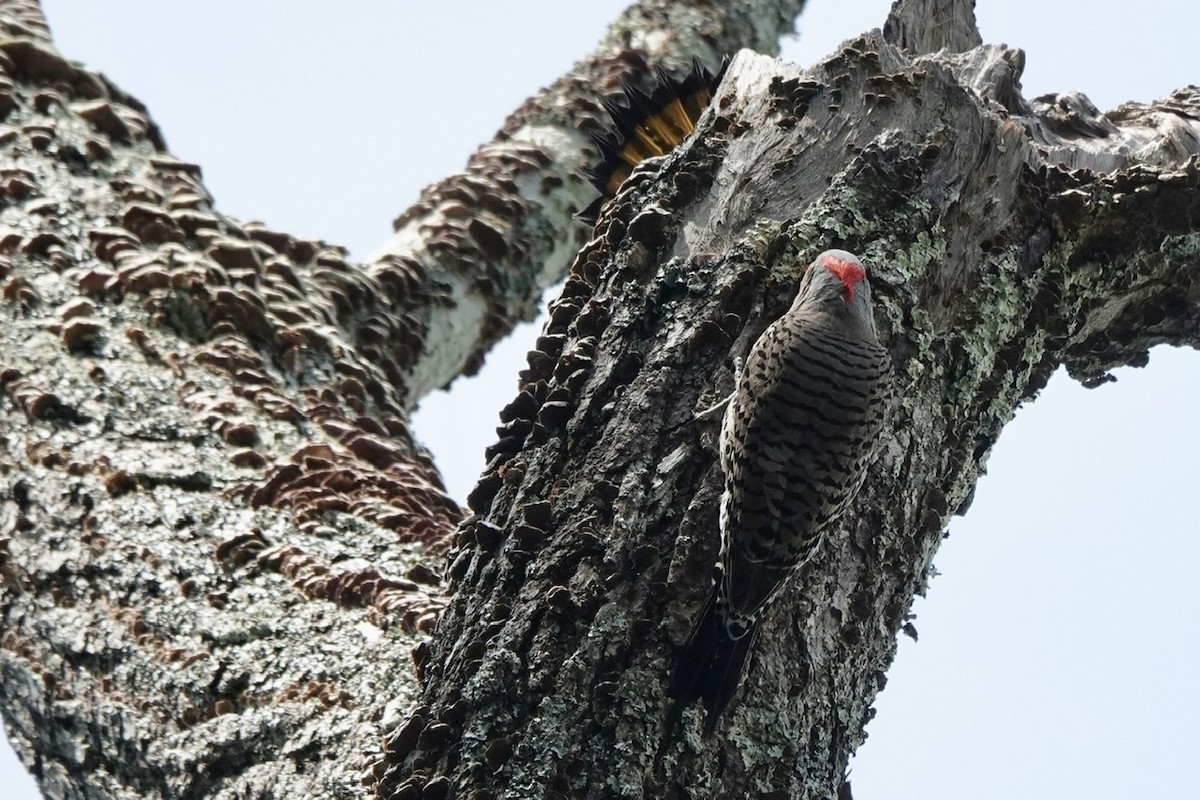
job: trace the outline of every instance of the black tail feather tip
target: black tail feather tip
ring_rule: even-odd
[[[710,599],[678,659],[672,686],[672,694],[676,703],[676,715],[698,698],[702,701],[707,711],[705,734],[711,734],[737,691],[755,635],[753,626],[737,638],[731,637],[714,600]]]

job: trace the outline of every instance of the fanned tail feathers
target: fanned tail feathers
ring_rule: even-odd
[[[611,117],[612,126],[592,133],[593,143],[600,152],[601,162],[587,173],[589,178],[602,196],[577,216],[585,222],[594,223],[604,202],[611,198],[637,165],[648,158],[664,155],[685,140],[695,130],[695,124],[709,103],[728,65],[728,59],[724,60],[716,73],[709,70],[695,58],[691,70],[680,79],[658,68],[650,88],[644,91],[633,83],[622,82],[620,94],[605,98],[601,101]]]

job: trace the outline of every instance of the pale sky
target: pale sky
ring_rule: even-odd
[[[865,744],[851,765],[856,800],[1042,800],[1196,796],[1200,640],[1200,538],[1190,502],[1200,474],[1200,355],[1158,349],[1148,369],[1119,371],[1120,381],[1088,392],[1061,375],[1004,430],[967,517],[953,519],[927,597],[915,603],[919,644],[904,637]],[[389,236],[391,219],[413,201],[422,186],[462,167],[473,148],[490,138],[510,110],[588,51],[625,4],[616,0],[404,3],[367,0],[341,5],[310,0],[209,0],[193,3],[152,0],[42,0],[62,53],[98,69],[147,104],[176,156],[200,163],[219,210],[305,236],[326,238],[363,257]],[[1129,99],[1148,100],[1200,79],[1199,12],[1190,0],[1124,2],[977,0],[983,39],[1026,49],[1025,95],[1081,89],[1103,110]],[[483,465],[482,454],[537,328],[530,324],[496,350],[481,375],[427,399],[415,419],[418,435],[432,448],[453,495],[462,500]],[[889,1],[813,0],[782,57],[805,65],[830,53],[841,41],[883,24]],[[5,744],[0,747],[0,797],[13,800],[39,796]]]

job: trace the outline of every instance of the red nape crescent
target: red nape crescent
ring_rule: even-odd
[[[822,259],[822,265],[839,279],[845,288],[847,303],[853,302],[856,285],[866,279],[865,270],[860,264],[840,259],[835,256],[827,255]]]

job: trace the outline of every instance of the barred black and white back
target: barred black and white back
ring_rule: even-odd
[[[888,352],[878,343],[865,271],[860,261],[847,251],[831,250],[821,254],[807,269],[791,309],[760,336],[749,353],[723,421],[719,447],[725,482],[720,515],[721,549],[717,582],[681,661],[674,688],[682,701],[702,697],[708,710],[710,731],[736,690],[760,620],[792,572],[812,556],[825,533],[850,506],[865,477],[891,403],[892,381]]]

